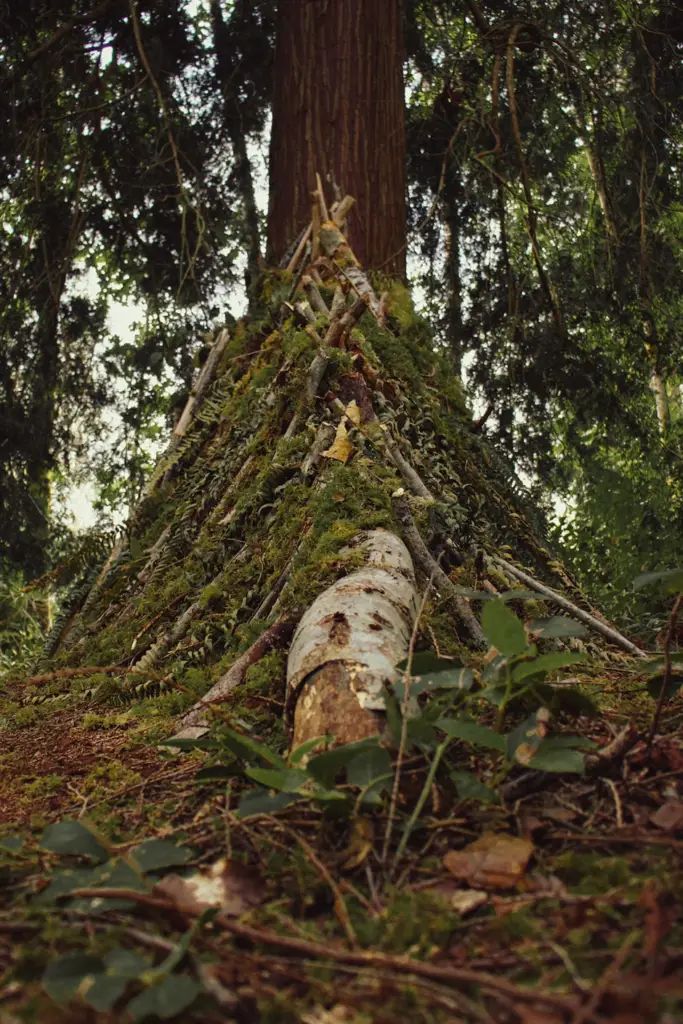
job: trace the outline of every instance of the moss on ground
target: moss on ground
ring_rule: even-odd
[[[57,675],[39,691],[15,679],[0,702],[6,749],[1,756],[0,812],[24,841],[18,850],[0,838],[0,886],[11,910],[0,916],[3,1011],[25,1021],[97,1020],[78,995],[76,1018],[50,1004],[40,984],[46,962],[69,951],[133,950],[158,966],[170,949],[153,948],[153,941],[190,944],[191,958],[179,956],[173,972],[196,980],[198,963],[240,1000],[239,1019],[278,1022],[310,1020],[385,1021],[511,1020],[511,1005],[522,1006],[528,985],[576,1001],[560,1020],[579,1012],[581,986],[596,986],[628,937],[633,944],[623,977],[645,978],[654,1007],[643,1009],[643,1021],[681,1009],[678,994],[652,987],[675,963],[683,941],[683,915],[675,908],[664,926],[656,908],[683,906],[679,839],[649,821],[664,792],[641,749],[633,752],[633,780],[604,781],[557,774],[504,804],[461,794],[462,778],[519,783],[522,768],[501,768],[501,756],[466,742],[453,743],[430,786],[403,858],[392,875],[381,860],[389,819],[387,802],[344,818],[328,804],[294,803],[280,814],[241,819],[234,811],[254,780],[245,773],[235,734],[285,756],[289,742],[283,718],[286,655],[273,651],[249,668],[244,683],[216,708],[207,749],[174,755],[166,745],[177,717],[199,699],[280,614],[300,615],[325,587],[362,564],[362,554],[349,544],[361,530],[397,527],[390,497],[402,480],[388,460],[377,423],[349,434],[353,450],[346,464],[325,457],[305,479],[300,469],[322,423],[336,427],[339,417],[321,398],[310,404],[302,397],[317,342],[279,306],[291,290],[292,276],[277,272],[265,278],[259,316],[234,330],[206,403],[180,445],[163,460],[166,479],[136,512],[130,545],[44,671],[87,668],[83,676]],[[478,553],[506,550],[547,583],[577,596],[527,511],[522,488],[475,433],[461,387],[400,283],[377,279],[376,289],[390,293],[388,327],[364,314],[343,350],[333,351],[320,394],[358,384],[361,365],[376,414],[439,500],[412,504],[416,525],[436,551],[446,531],[461,555],[443,566],[459,586],[480,588],[484,578],[502,590],[511,584],[496,568],[484,569]],[[150,903],[112,908],[39,901],[56,871],[92,869],[87,856],[59,855],[39,845],[42,828],[63,819],[93,823],[125,864],[131,848],[145,836],[189,847],[193,861],[161,866],[144,881],[214,863],[222,857],[253,870],[262,901],[238,908],[239,921],[293,939],[411,959],[411,972],[388,961],[351,967],[266,942],[236,941],[207,922],[188,935],[192,918]],[[602,716],[559,709],[559,721],[604,745],[630,718],[645,725],[653,708],[636,668],[590,640],[591,661],[571,669],[578,693],[596,700]],[[480,907],[465,910],[457,899],[475,884],[453,882],[443,860],[487,831],[530,839],[532,862],[516,883],[486,892]],[[471,651],[444,596],[429,595],[414,645],[484,671],[492,654]],[[426,785],[432,751],[426,731],[406,760],[392,820],[392,851]],[[520,1001],[497,999],[494,989],[418,976],[422,965],[481,970],[519,986]],[[195,603],[198,611],[157,664],[131,672]],[[229,1015],[205,991],[181,1019],[212,1023]],[[682,753],[673,726],[658,755],[662,772]],[[552,613],[545,602],[525,599],[511,605],[526,620]],[[495,710],[480,701],[480,721],[495,724]],[[617,997],[611,989],[601,995],[604,1020]],[[153,566],[148,551],[169,530]],[[510,716],[518,724],[527,713],[521,705]],[[283,438],[295,412],[299,428]],[[447,697],[441,710],[453,709],[459,698]]]

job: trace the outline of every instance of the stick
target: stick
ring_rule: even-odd
[[[299,243],[286,268],[286,271],[290,273],[293,272],[300,259],[304,249],[311,235],[313,228],[312,221],[303,234]]]
[[[435,587],[442,591],[453,603],[462,622],[472,639],[482,650],[487,649],[488,645],[481,628],[467,600],[458,594],[453,583],[431,555],[412,518],[408,501],[402,489],[392,494],[392,503],[396,517],[401,525],[405,542],[416,565],[427,578],[433,578]]]
[[[291,936],[281,935],[269,929],[252,927],[232,920],[223,913],[219,913],[214,920],[219,927],[236,936],[258,944],[270,945],[315,958],[328,960],[332,965],[337,962],[362,967],[386,968],[397,971],[408,981],[412,975],[446,983],[476,985],[487,991],[500,994],[516,1001],[528,1004],[537,1003],[566,1011],[575,1009],[575,1001],[568,997],[534,988],[523,988],[493,974],[468,968],[456,968],[415,960],[407,956],[360,950],[348,950]],[[78,897],[82,898],[125,899],[146,906],[187,914],[170,901],[135,890],[103,887],[77,889],[65,894],[63,898]]]
[[[181,719],[179,723],[180,730],[173,738],[182,738],[186,729],[202,728],[206,726],[206,705],[223,699],[244,681],[248,668],[259,660],[271,650],[283,648],[289,641],[294,631],[295,623],[284,615],[264,631],[250,647],[213,686],[204,697],[193,706]]]
[[[581,609],[564,597],[499,556],[495,556],[492,561],[512,575],[568,612],[575,618],[588,625],[611,642],[639,658],[648,658],[647,654],[612,627],[602,622],[589,613]]]
[[[679,593],[673,608],[670,618],[664,644],[664,670],[661,689],[656,710],[652,722],[647,741],[647,751],[650,751],[658,728],[664,704],[666,700],[671,671],[671,654],[670,649],[674,631],[683,600],[683,593]]]

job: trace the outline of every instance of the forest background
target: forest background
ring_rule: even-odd
[[[632,591],[630,582],[640,571],[681,564],[683,543],[681,238],[683,231],[681,184],[683,9],[675,4],[616,2],[489,3],[405,0],[410,279],[443,348],[464,375],[501,469],[539,518],[549,520],[553,543],[594,601],[630,636],[652,643],[668,613]],[[62,1],[5,6],[0,14],[0,121],[3,143],[0,158],[0,669],[30,658],[57,606],[105,554],[136,503],[217,328],[234,325],[235,310],[246,305],[264,256],[265,212],[259,199],[268,147],[275,4],[270,0]],[[95,523],[86,530],[73,526],[68,496],[85,483],[94,495]],[[118,333],[113,312],[135,309],[133,332]]]

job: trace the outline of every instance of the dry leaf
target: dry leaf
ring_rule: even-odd
[[[352,870],[363,863],[373,848],[374,828],[371,819],[364,817],[359,817],[354,820],[350,841],[347,846],[339,855],[340,866],[344,870]]]
[[[457,888],[453,883],[444,883],[444,884],[425,890],[425,895],[432,897],[460,915],[465,916],[489,901],[488,893],[482,890]]]
[[[532,843],[527,840],[506,835],[487,833],[461,851],[451,851],[445,855],[443,862],[445,867],[457,878],[466,882],[475,888],[491,889],[508,888],[516,885],[523,876],[534,848]]]
[[[322,456],[342,463],[346,463],[354,451],[353,445],[348,438],[348,431],[345,422],[344,416],[338,425],[335,438],[330,448],[322,453]]]
[[[345,410],[345,415],[355,427],[360,426],[361,420],[361,411],[355,399],[354,398],[347,406]]]
[[[265,885],[258,871],[235,861],[221,858],[207,870],[199,871],[185,878],[175,874],[166,876],[154,886],[154,891],[171,899],[180,910],[193,914],[199,914],[211,907],[218,907],[227,916],[237,916],[262,903],[265,897]]]
[[[657,827],[669,832],[675,831],[683,826],[683,803],[679,801],[668,801],[658,808],[658,810],[650,815],[650,821]]]

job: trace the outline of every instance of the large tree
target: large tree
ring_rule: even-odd
[[[169,841],[131,849],[130,818],[116,818],[122,847],[76,820],[48,831],[41,842],[50,851],[116,862],[61,876],[41,900],[75,897],[78,913],[128,914],[132,904],[191,928],[176,944],[157,937],[148,944],[169,954],[156,971],[129,953],[101,959],[70,954],[43,976],[46,992],[108,1010],[123,998],[130,980],[142,988],[128,1005],[131,1016],[168,1016],[204,994],[239,1019],[339,1020],[370,1008],[383,1019],[410,1019],[427,1004],[434,1019],[527,1020],[548,1016],[585,1022],[611,1010],[609,986],[635,942],[630,936],[593,990],[553,940],[553,986],[547,982],[545,960],[522,962],[528,986],[481,971],[468,949],[449,944],[463,914],[489,899],[484,890],[517,886],[545,821],[521,811],[518,801],[537,786],[552,788],[543,772],[613,774],[635,738],[629,725],[603,753],[584,758],[585,737],[566,730],[567,718],[595,712],[586,685],[621,678],[624,654],[639,660],[644,652],[596,614],[545,539],[543,516],[471,415],[450,354],[440,349],[402,281],[401,171],[381,163],[401,120],[395,93],[401,72],[397,1],[283,0],[279,17],[279,74],[299,68],[301,88],[281,89],[274,107],[270,229],[272,264],[253,282],[250,316],[216,335],[168,446],[123,537],[54,627],[41,675],[24,685],[49,685],[51,697],[98,705],[115,731],[128,724],[105,711],[148,696],[167,717],[152,724],[154,740],[210,750],[200,807],[141,799],[148,779],[123,782],[158,838],[169,835],[169,821],[208,842],[216,861],[198,885],[178,876],[158,882],[148,876],[192,856]],[[588,916],[555,878],[532,878],[533,898],[551,896],[563,936],[579,918],[603,952],[597,900]],[[420,901],[425,869],[442,882],[445,869],[477,890],[443,892],[435,914]],[[650,940],[656,898],[650,886],[623,914],[649,916],[642,961],[653,978],[659,938]],[[344,175],[358,170],[349,141],[369,126],[375,134],[359,159],[368,191],[351,198]],[[336,105],[360,130],[344,130],[338,151],[320,135]],[[600,790],[588,782],[571,793],[592,824],[599,816]],[[238,109],[225,48],[217,74],[227,115]],[[672,671],[669,648],[680,597],[669,630],[661,701],[647,743],[652,748]],[[187,957],[201,984],[184,967],[190,942],[217,953],[213,967]],[[611,777],[604,818],[622,824],[623,806]],[[452,167],[449,223],[454,237],[461,184]],[[335,921],[316,897],[321,878],[333,895]],[[211,25],[218,53],[226,26],[215,3]],[[473,807],[465,831],[480,841],[463,852],[462,807]],[[321,977],[293,957],[324,959],[329,973]],[[382,122],[367,108],[380,98],[394,114]],[[574,680],[558,687],[555,672],[570,664]],[[123,927],[125,941],[145,942],[147,933]],[[616,872],[612,862],[603,883],[613,900]],[[322,914],[326,943],[309,939]],[[251,218],[245,233],[255,256],[256,223]],[[363,77],[363,107],[348,110]],[[593,733],[603,743],[615,737],[599,723]],[[575,917],[565,920],[556,906],[566,899]],[[281,946],[291,957],[251,953]],[[603,881],[591,862],[591,893]],[[334,55],[360,54],[355,68]],[[267,886],[254,870],[269,861]],[[588,655],[611,660],[607,674]],[[569,885],[577,861],[564,860]],[[251,185],[239,174],[249,208]],[[562,823],[568,807],[552,806]]]
[[[428,327],[416,317],[405,287],[385,274],[369,277],[357,256],[364,251],[376,267],[403,267],[404,242],[402,149],[400,3],[359,4],[354,0],[314,0],[280,6],[274,91],[269,234],[271,251],[281,255],[286,239],[291,245],[281,264],[265,273],[249,319],[218,337],[127,537],[74,622],[60,623],[51,647],[66,661],[87,659],[92,665],[119,656],[143,617],[153,617],[143,645],[126,664],[138,673],[187,663],[184,653],[187,634],[215,673],[253,631],[266,633],[251,653],[286,643],[301,619],[289,660],[287,708],[297,742],[329,733],[342,743],[382,729],[382,685],[390,679],[416,625],[416,575],[433,587],[431,601],[447,615],[441,644],[452,650],[486,646],[479,620],[449,573],[495,590],[517,578],[515,568],[501,569],[500,546],[505,544],[545,582],[569,591],[583,605],[579,590],[543,540],[543,520],[504,461],[478,436],[450,361],[435,348]],[[346,175],[359,187],[360,197],[348,196]],[[225,30],[214,4],[216,42]],[[183,723],[194,725],[206,715],[195,710]],[[349,569],[365,561],[372,567],[354,576]],[[637,648],[613,633],[627,651]],[[341,589],[325,589],[342,576]]]

